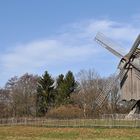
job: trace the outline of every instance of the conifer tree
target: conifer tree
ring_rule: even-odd
[[[49,108],[53,105],[54,101],[54,91],[53,93],[54,87],[54,81],[47,71],[45,71],[45,73],[40,79],[38,83],[37,92],[37,111],[39,116],[45,115]]]
[[[73,91],[74,93],[74,91],[77,86],[77,84],[74,77],[73,73],[70,71],[69,70],[65,76],[65,78],[62,74],[58,76],[57,81],[56,94],[57,92],[55,100],[57,105],[60,106],[58,105],[69,103],[70,101],[70,96]]]

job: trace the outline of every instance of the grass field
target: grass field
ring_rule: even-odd
[[[136,128],[130,129],[123,128],[113,129],[106,128],[104,129],[98,128],[52,128],[38,127],[20,126],[14,126],[8,127],[4,126],[6,127],[0,127],[0,140],[119,140],[140,140],[140,129]]]

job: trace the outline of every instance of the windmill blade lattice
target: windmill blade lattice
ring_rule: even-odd
[[[138,47],[140,43],[140,35],[138,35],[138,36],[134,43],[127,56],[127,57],[129,60]]]
[[[101,92],[99,93],[95,102],[97,106],[97,107],[101,108],[106,100],[107,100],[112,90],[116,84],[116,82],[117,82],[119,78],[121,73],[117,76],[116,76],[115,80],[114,78],[112,82],[107,83],[107,84],[105,89],[102,93],[102,90],[100,90]]]
[[[108,38],[104,35],[101,33],[97,33],[96,38],[95,36],[95,41],[96,41],[102,46],[112,53],[116,56],[120,58],[123,58],[124,54],[123,56],[124,52],[122,49],[123,48],[121,48]]]

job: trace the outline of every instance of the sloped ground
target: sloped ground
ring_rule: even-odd
[[[90,139],[99,140],[139,140],[140,138],[140,129],[136,128],[130,129],[124,129],[120,128],[116,129],[112,129],[90,128],[54,128],[36,127],[18,126],[13,126],[9,127],[0,127],[0,140],[61,140],[92,140]]]

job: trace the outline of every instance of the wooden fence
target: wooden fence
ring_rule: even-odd
[[[54,119],[38,118],[8,118],[0,119],[0,126],[12,126],[16,125],[32,126],[36,126],[53,127],[111,127],[109,128],[118,127],[124,127],[135,128],[140,127],[140,115],[138,115],[132,119],[125,119],[126,114],[122,114],[114,115],[110,114],[112,115],[105,114],[99,119],[64,119],[62,120],[58,119]]]

